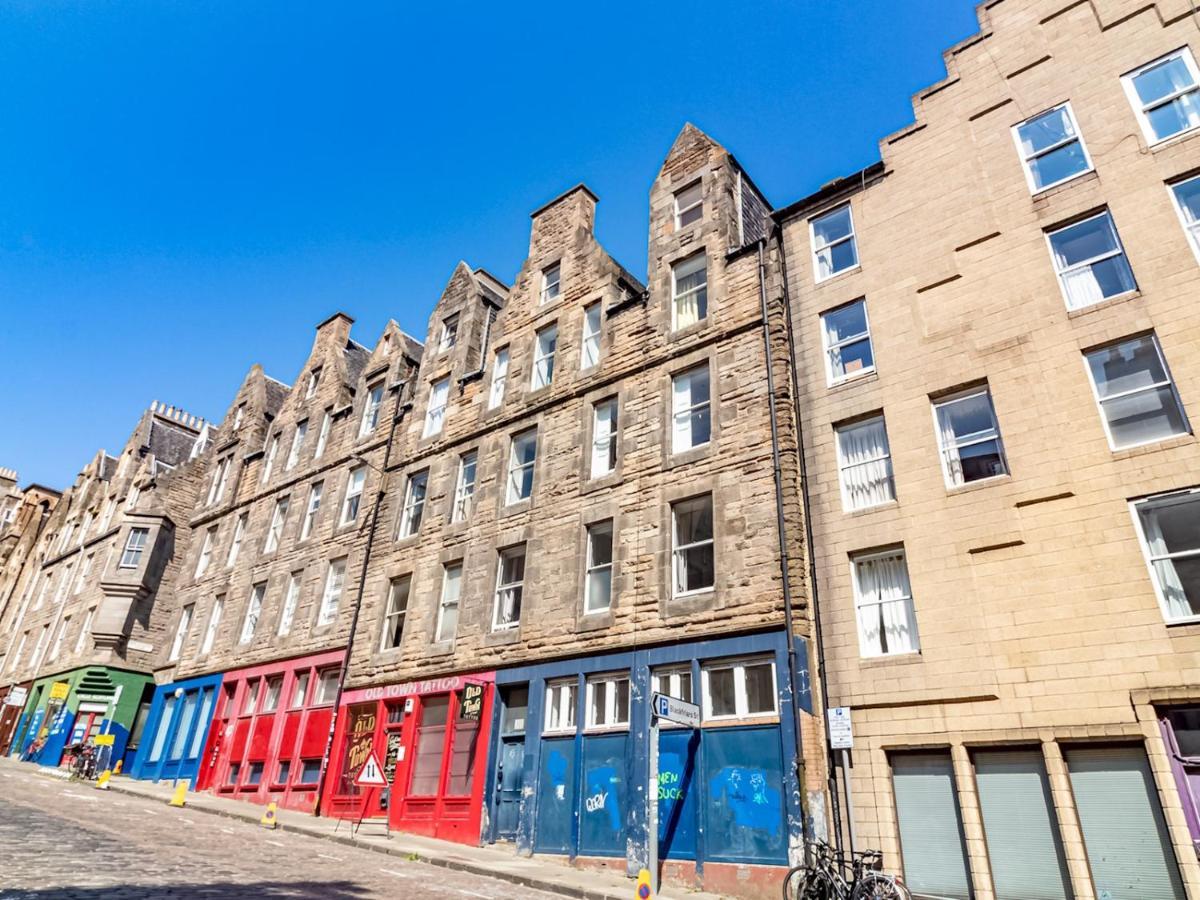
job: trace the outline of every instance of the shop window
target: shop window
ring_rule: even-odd
[[[274,783],[283,786],[289,783],[291,760],[284,760],[279,763],[277,771],[277,776]]]
[[[520,734],[526,730],[526,722],[528,711],[529,690],[527,685],[511,687],[502,690],[502,698],[503,706],[501,722],[501,732],[509,734]]]
[[[174,713],[176,698],[172,695],[166,698],[152,745],[150,750],[149,761],[154,762],[158,761],[164,752],[166,740],[168,736]]]
[[[194,759],[198,757],[203,747],[209,721],[209,717],[216,692],[210,688],[203,691],[203,698],[193,733],[191,744],[188,750],[188,757]]]
[[[411,796],[435,796],[439,793],[440,779],[449,707],[449,695],[427,697],[422,701],[421,720],[418,730],[410,790]]]
[[[292,694],[290,708],[299,708],[305,705],[310,677],[308,670],[297,674]]]
[[[320,672],[312,705],[321,705],[332,704],[336,698],[340,672],[339,668],[335,667],[326,669]]]
[[[230,764],[227,775],[226,784],[231,787],[237,785],[240,772],[240,763],[235,762]]]
[[[544,731],[550,733],[575,732],[575,726],[577,680],[571,679],[548,683],[546,687],[545,702],[545,716]]]
[[[398,726],[402,724],[405,716],[403,703],[389,703],[386,708],[386,723],[390,726]]]
[[[628,726],[629,720],[629,679],[627,675],[589,676],[586,683],[586,702],[587,714],[586,727],[591,728],[608,728]]]
[[[245,784],[246,787],[257,786],[261,783],[264,766],[264,762],[253,762],[248,765]]]
[[[278,709],[283,680],[282,675],[272,677],[267,680],[262,706],[260,711],[264,713],[274,712]]]
[[[350,707],[347,718],[345,753],[342,760],[337,788],[337,793],[341,795],[360,795],[362,790],[355,784],[355,778],[374,749],[375,735],[378,720],[377,703],[370,703]]]
[[[320,776],[321,761],[318,759],[306,759],[301,761],[301,770],[298,785],[307,786],[314,786],[318,783]]]
[[[693,703],[692,675],[690,667],[672,667],[656,669],[652,674],[652,692],[665,694],[688,703]]]
[[[176,761],[182,758],[197,707],[198,699],[198,692],[187,692],[184,696],[178,724],[168,757],[171,761]]]
[[[704,720],[744,718],[775,715],[777,711],[775,683],[774,662],[768,658],[727,661],[707,665],[702,669]]]
[[[261,683],[260,679],[256,678],[247,682],[247,686],[243,701],[241,712],[242,716],[252,715],[255,711]]]
[[[905,883],[915,896],[925,895],[966,900],[972,896],[963,831],[950,752],[899,754],[891,758],[894,794]]]
[[[461,796],[470,795],[475,767],[480,719],[466,720],[462,719],[461,696],[460,692],[456,705],[459,711],[455,725],[451,755],[447,794]]]

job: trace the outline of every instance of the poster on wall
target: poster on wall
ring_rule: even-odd
[[[480,684],[466,684],[463,689],[459,713],[460,721],[479,721],[482,713],[484,686]]]
[[[395,772],[398,760],[400,756],[401,740],[401,735],[397,732],[389,732],[387,735],[387,741],[384,768],[385,779],[389,785],[395,782]]]

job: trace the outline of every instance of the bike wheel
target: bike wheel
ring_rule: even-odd
[[[803,887],[807,879],[807,868],[802,865],[791,868],[785,876],[782,887],[783,900],[801,900]]]
[[[849,900],[912,900],[911,894],[905,886],[890,876],[877,873],[866,873],[856,885]]]

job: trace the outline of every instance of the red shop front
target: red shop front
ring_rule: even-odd
[[[328,775],[325,807],[330,815],[347,818],[387,816],[392,829],[470,844],[479,844],[494,688],[494,671],[348,691],[344,693]],[[385,789],[358,788],[353,781],[372,750],[383,767],[387,785]]]
[[[311,813],[316,802],[322,759],[325,753],[336,695],[343,650],[273,663],[225,673],[196,788],[263,804],[273,801],[285,808]]]

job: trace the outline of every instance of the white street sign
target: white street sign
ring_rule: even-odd
[[[695,728],[700,727],[701,721],[700,706],[690,703],[657,692],[653,697],[652,709],[655,716],[677,724]]]
[[[381,786],[387,783],[377,759],[376,754],[372,752],[360,770],[355,780],[355,784],[359,786]]]
[[[831,748],[836,750],[853,748],[853,737],[851,719],[851,711],[849,707],[828,708],[828,727],[830,744]]]

